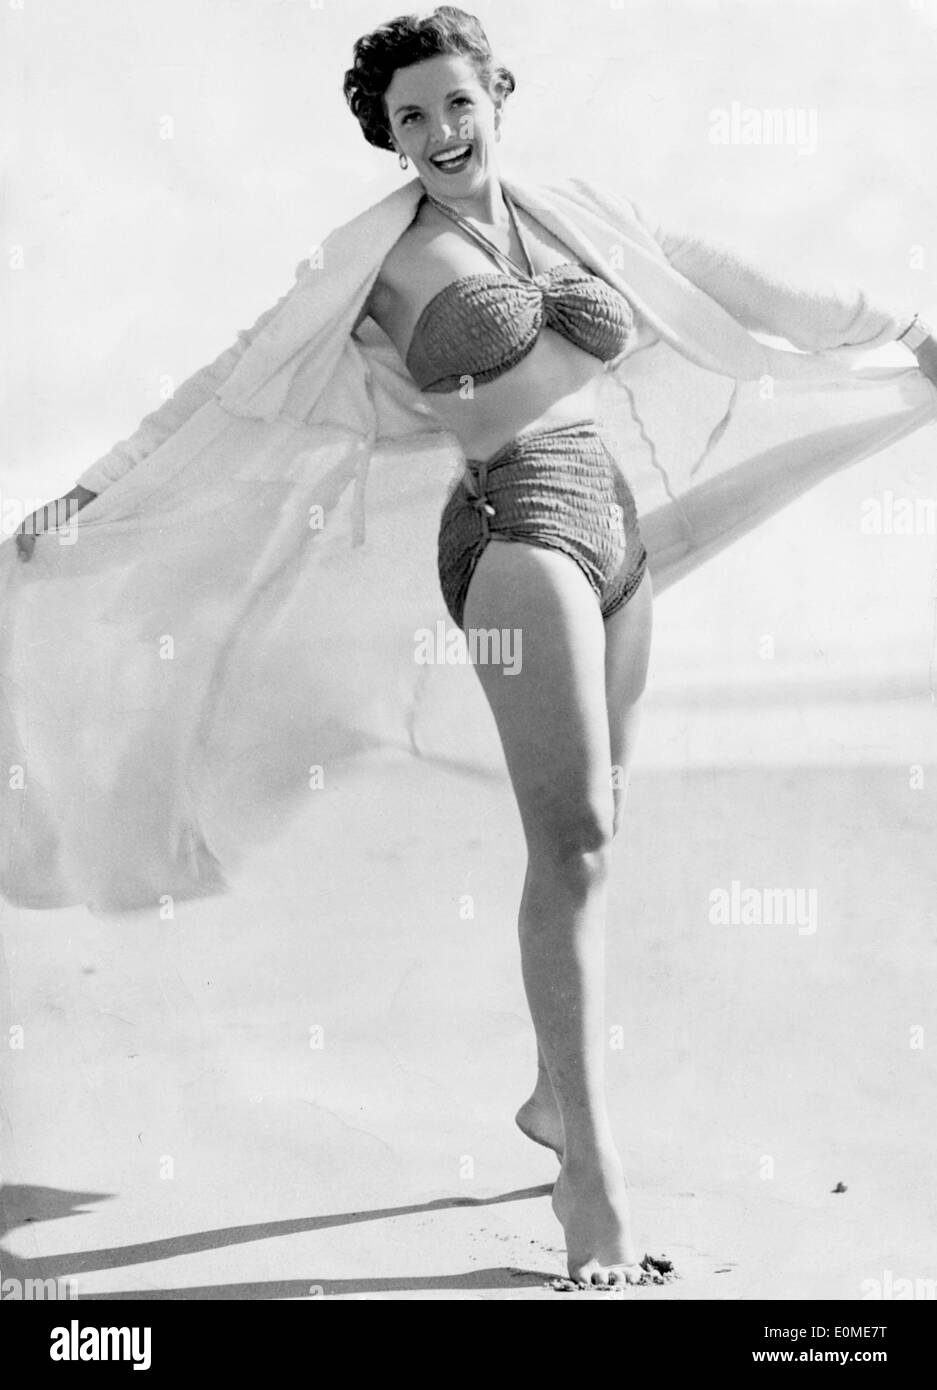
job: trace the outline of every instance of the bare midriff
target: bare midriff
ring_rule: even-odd
[[[605,363],[545,325],[531,351],[514,366],[493,380],[478,384],[468,377],[464,389],[447,392],[422,392],[420,399],[459,441],[466,458],[486,460],[523,430],[560,425],[596,415]],[[437,238],[431,247],[405,233],[385,262],[371,297],[370,314],[394,343],[404,361],[419,314],[435,293],[460,276],[494,268],[484,254],[449,235]],[[538,270],[568,258],[570,253],[551,237]]]
[[[516,365],[492,381],[477,386],[468,381],[465,392],[422,392],[421,398],[446,428],[457,437],[467,458],[487,459],[522,430],[558,425],[595,416],[602,363],[549,328],[544,328],[530,353]]]

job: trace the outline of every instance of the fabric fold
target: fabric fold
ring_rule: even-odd
[[[414,633],[448,620],[436,577],[435,552],[439,517],[464,461],[459,445],[421,398],[391,342],[370,319],[352,332],[383,258],[413,217],[421,191],[414,180],[332,233],[283,299],[191,404],[192,413],[107,485],[66,534],[40,537],[30,563],[19,563],[12,542],[0,546],[0,750],[8,781],[0,802],[0,892],[17,904],[42,908],[83,902],[104,913],[223,891],[253,848],[270,840],[301,807],[314,819],[328,812],[321,786],[376,750],[427,757],[448,756],[459,715],[441,671],[414,661]],[[628,297],[641,324],[634,348],[610,365],[603,382],[604,411],[636,500],[655,588],[661,592],[834,472],[888,446],[937,418],[937,391],[916,367],[868,367],[823,353],[784,351],[763,343],[675,268],[631,207],[580,183],[538,188],[504,179],[515,200]],[[877,336],[901,320],[863,304],[853,328]]]

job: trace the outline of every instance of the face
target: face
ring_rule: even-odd
[[[396,71],[384,97],[391,133],[397,150],[408,156],[428,191],[441,198],[464,197],[478,191],[495,171],[495,134],[498,108],[481,84],[472,61],[460,55],[439,55]],[[437,154],[462,152],[467,148],[467,154],[453,162],[435,162]]]

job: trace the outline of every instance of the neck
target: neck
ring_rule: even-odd
[[[478,190],[464,197],[443,195],[432,191],[431,196],[468,218],[494,226],[504,226],[509,224],[509,214],[500,183],[497,179],[491,178]]]

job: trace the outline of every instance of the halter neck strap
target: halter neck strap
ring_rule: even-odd
[[[523,271],[513,260],[461,214],[428,193],[424,195],[431,204],[446,215],[500,262],[507,265],[523,279],[536,280],[536,272],[514,208],[513,201],[503,187],[502,193],[514,229],[527,263],[527,272]]]

